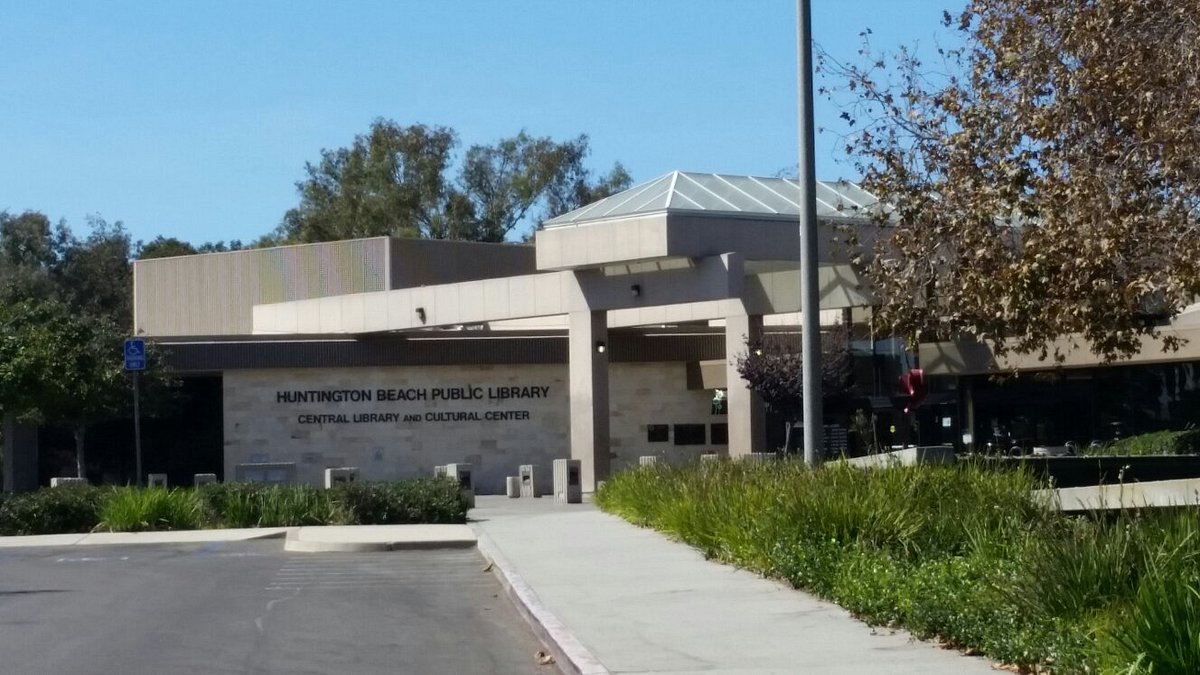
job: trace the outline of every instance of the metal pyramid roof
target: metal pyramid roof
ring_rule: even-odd
[[[547,228],[570,226],[598,220],[662,212],[700,212],[759,217],[798,218],[800,209],[799,182],[793,179],[727,175],[674,171],[547,221],[542,225]],[[828,220],[841,219],[862,220],[868,216],[867,210],[879,204],[877,198],[850,181],[817,181],[817,218]]]

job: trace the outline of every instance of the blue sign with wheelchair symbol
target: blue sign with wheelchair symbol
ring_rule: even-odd
[[[144,339],[127,339],[124,344],[124,369],[128,371],[141,371],[146,369],[145,343]]]

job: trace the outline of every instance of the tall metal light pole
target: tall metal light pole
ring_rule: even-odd
[[[800,233],[800,251],[804,445],[805,463],[813,467],[820,462],[823,452],[823,428],[819,305],[815,162],[814,155],[814,122],[813,105],[811,16],[809,0],[797,0],[798,93],[799,141]]]

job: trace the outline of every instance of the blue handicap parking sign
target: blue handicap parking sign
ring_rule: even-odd
[[[124,344],[124,369],[130,371],[140,371],[146,369],[145,343],[143,339],[127,339]]]

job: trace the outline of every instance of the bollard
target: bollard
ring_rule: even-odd
[[[470,508],[475,507],[475,495],[473,487],[472,470],[472,465],[468,463],[445,464],[446,475],[456,480],[460,487],[461,493]]]
[[[86,478],[78,477],[52,477],[50,481],[50,487],[54,488],[63,487],[83,485],[88,485],[88,482]]]
[[[215,473],[196,473],[194,477],[193,485],[196,487],[217,482],[217,477]]]
[[[519,496],[523,498],[535,498],[540,497],[534,478],[534,464],[519,465]]]
[[[148,488],[155,488],[159,487],[163,488],[167,487],[167,473],[151,473],[147,475],[147,482],[146,484]]]
[[[576,459],[556,459],[553,463],[553,480],[554,498],[556,503],[582,503],[581,475],[581,461]]]
[[[506,479],[506,495],[510,498],[517,498],[521,496],[520,488],[519,477],[515,476],[508,476]]]
[[[331,489],[335,484],[356,482],[358,477],[358,467],[338,467],[336,468],[326,468],[324,472],[324,485],[325,489]]]

